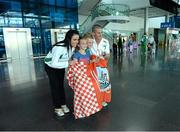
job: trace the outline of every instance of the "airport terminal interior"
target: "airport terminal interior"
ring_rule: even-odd
[[[163,4],[164,0],[65,0],[0,0],[0,118],[0,130],[3,131],[180,131],[180,48],[180,0],[166,0],[167,3]],[[53,106],[48,77],[44,69],[44,59],[53,44],[62,40],[69,29],[79,30],[80,36],[87,32],[91,32],[91,29],[94,24],[102,25],[103,37],[109,41],[110,47],[110,58],[108,62],[108,67],[112,92],[112,101],[100,111],[88,117],[76,119],[73,114],[73,91],[68,84],[68,80],[65,78],[65,89],[67,104],[71,112],[59,118],[53,114]],[[121,36],[123,46],[121,51],[118,45]],[[143,42],[146,43],[143,51]],[[148,44],[153,40],[153,45]]]

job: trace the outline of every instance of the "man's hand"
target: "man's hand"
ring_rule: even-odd
[[[103,56],[105,60],[107,60],[108,61],[110,57],[110,54],[105,54],[107,55]]]

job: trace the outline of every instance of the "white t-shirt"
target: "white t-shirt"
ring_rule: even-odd
[[[151,35],[148,39],[148,43],[153,44],[154,42],[154,37],[152,36]]]
[[[53,68],[59,69],[63,68],[67,68],[68,66],[68,62],[70,58],[72,55],[72,53],[74,49],[71,50],[71,48],[69,48],[69,54],[67,48],[68,47],[60,46],[55,46],[53,47],[51,52],[49,52],[45,58],[45,63],[49,66]]]
[[[110,46],[109,41],[103,38],[102,39],[98,45],[94,39],[93,41],[93,45],[91,49],[92,54],[97,55],[95,56],[99,56],[105,54],[110,54]]]

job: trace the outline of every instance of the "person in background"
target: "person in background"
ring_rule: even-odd
[[[52,48],[47,55],[44,60],[45,66],[45,70],[47,73],[49,80],[52,98],[54,108],[54,112],[56,116],[62,116],[70,111],[68,107],[66,105],[66,99],[65,95],[64,84],[65,68],[67,68],[69,64],[69,59],[71,58],[73,51],[78,43],[79,41],[79,35],[78,31],[70,29],[67,33],[66,32],[65,39],[62,41],[58,42],[52,46]]]
[[[114,41],[113,46],[113,55],[116,56],[117,56],[117,45]]]
[[[152,34],[150,34],[148,38],[148,44],[151,46],[149,46],[152,53],[154,54],[155,52],[155,42],[154,38]]]
[[[147,36],[145,32],[143,36],[142,35],[141,44],[141,52],[142,54],[146,54],[146,50],[147,42]]]
[[[123,45],[125,43],[125,39],[123,37]]]
[[[118,46],[118,55],[121,56],[119,55],[123,54],[123,44],[121,34],[119,35]]]

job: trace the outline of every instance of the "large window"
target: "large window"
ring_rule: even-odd
[[[5,59],[6,54],[4,44],[3,34],[2,29],[5,27],[16,27],[31,28],[33,55],[34,57],[43,56],[48,53],[48,51],[51,46],[51,38],[50,29],[56,29],[60,27],[64,27],[65,26],[71,28],[77,28],[78,20],[78,9],[77,0],[29,0],[23,1],[5,0],[1,0],[0,3],[3,5],[0,11],[0,59]]]
[[[0,61],[2,59],[6,59],[6,55],[5,46],[4,42],[3,33],[2,29],[0,29]]]

